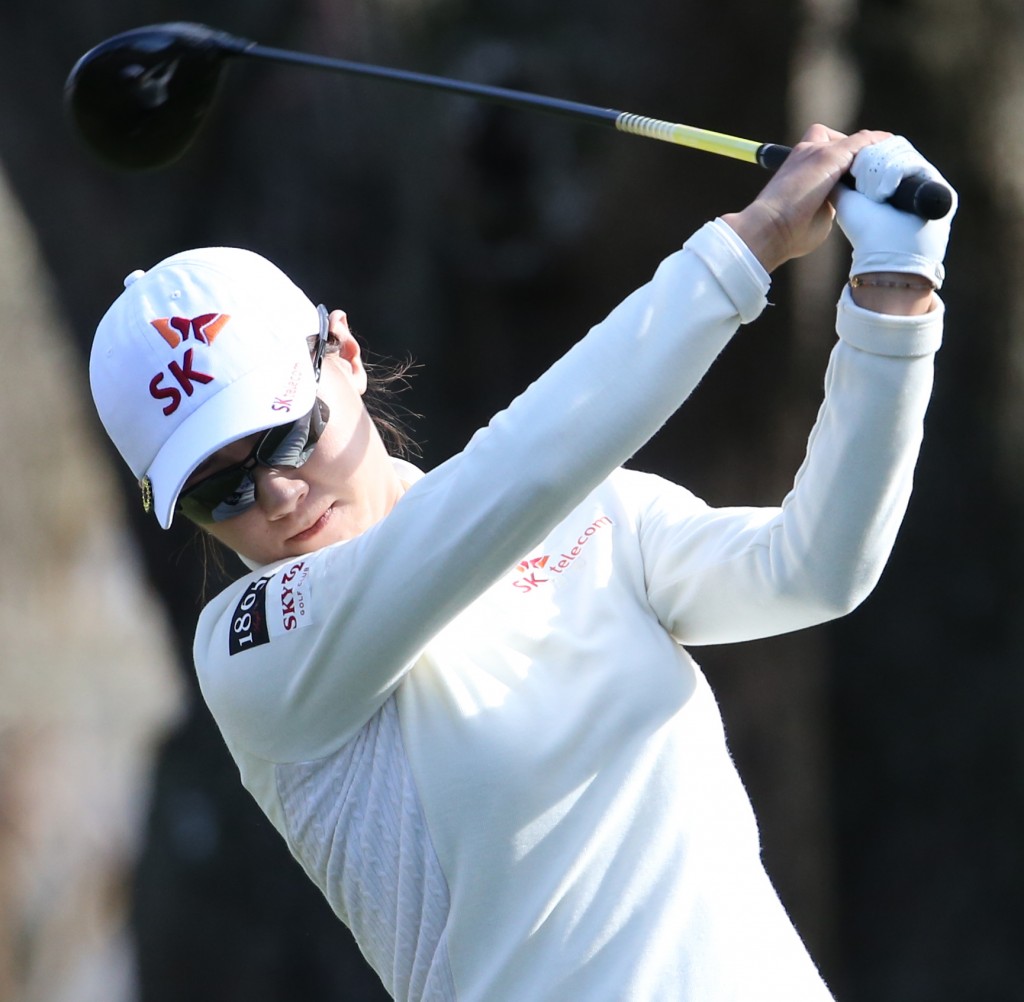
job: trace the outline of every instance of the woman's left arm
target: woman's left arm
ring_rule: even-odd
[[[936,296],[927,315],[887,316],[858,307],[847,288],[839,302],[837,328],[840,338],[830,359],[825,382],[825,396],[792,488],[778,509],[714,509],[695,505],[688,494],[669,491],[646,506],[639,526],[649,598],[662,623],[682,642],[692,644],[735,642],[792,631],[845,615],[863,601],[877,583],[893,545],[909,499],[933,377],[933,356],[941,341],[943,308]]]

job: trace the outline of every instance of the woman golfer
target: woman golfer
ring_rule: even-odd
[[[938,175],[904,140],[877,131],[843,135],[816,125],[749,207],[710,222],[449,461],[426,474],[390,456],[364,404],[367,374],[343,312],[319,309],[269,262],[247,251],[220,248],[186,251],[134,275],[97,327],[90,376],[99,413],[162,527],[180,512],[241,555],[254,570],[208,604],[199,621],[194,653],[202,691],[249,789],[396,999],[465,1002],[744,1002],[826,1000],[831,997],[764,873],[753,812],[728,754],[718,708],[687,646],[742,641],[812,626],[849,612],[870,592],[883,568],[907,503],[942,325],[939,285],[950,219],[925,223],[882,202],[904,174]],[[772,269],[819,246],[834,220],[831,198],[853,250],[851,281],[842,291],[825,397],[792,490],[778,508],[710,508],[680,486],[622,467],[684,400],[737,330],[762,312]],[[834,185],[851,166],[861,192]]]

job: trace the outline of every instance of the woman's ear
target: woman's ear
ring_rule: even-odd
[[[341,310],[333,310],[329,317],[329,331],[337,346],[337,350],[326,357],[338,359],[346,376],[360,395],[364,394],[367,386],[367,374],[363,363],[360,346],[350,329],[346,313]]]

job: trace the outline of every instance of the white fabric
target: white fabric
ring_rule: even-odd
[[[881,318],[843,301],[821,409],[793,489],[778,509],[712,509],[682,488],[643,474],[618,469],[689,393],[739,324],[764,305],[767,279],[731,230],[711,223],[453,458],[416,482],[383,521],[356,539],[251,575],[212,601],[200,620],[195,649],[200,684],[247,785],[396,996],[470,1002],[676,1000],[691,1002],[823,1002],[830,997],[763,871],[753,813],[730,759],[714,697],[683,644],[724,643],[798,629],[843,614],[868,595],[882,570],[909,495],[943,317]]]
[[[390,994],[399,1000],[456,998],[445,946],[445,928],[449,907],[447,886],[431,842],[402,743],[395,700],[390,698],[351,742],[332,756],[310,763],[283,764],[277,767],[277,785],[289,843],[313,880],[320,888],[331,888],[330,900],[338,915],[353,931]]]

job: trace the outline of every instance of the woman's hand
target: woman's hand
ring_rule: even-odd
[[[819,124],[810,127],[780,168],[752,203],[746,209],[722,217],[739,235],[769,273],[788,260],[800,257],[814,250],[825,240],[832,228],[835,212],[829,198],[839,180],[851,167],[855,156],[861,149],[892,136],[889,132],[863,130],[848,136]]]

